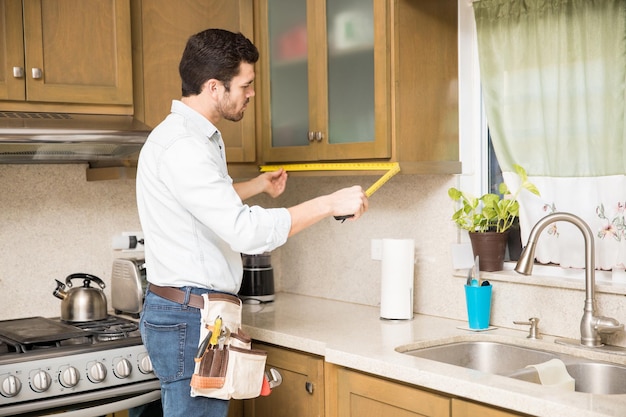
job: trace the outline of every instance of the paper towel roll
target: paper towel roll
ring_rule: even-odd
[[[386,319],[411,319],[413,316],[413,294],[414,260],[415,245],[413,239],[382,239],[382,264],[380,317]]]

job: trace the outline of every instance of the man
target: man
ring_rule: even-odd
[[[194,368],[193,358],[197,350],[200,333],[200,310],[190,301],[194,296],[213,291],[237,294],[243,271],[240,253],[256,254],[272,250],[286,242],[287,238],[329,216],[353,214],[356,221],[367,209],[368,201],[361,187],[355,186],[307,201],[293,207],[269,209],[246,205],[241,201],[263,192],[273,197],[279,196],[286,187],[287,173],[282,170],[263,174],[249,181],[234,184],[228,174],[222,137],[214,125],[222,119],[241,121],[250,98],[254,96],[254,63],[259,59],[256,47],[242,35],[218,29],[210,29],[192,36],[188,41],[179,66],[182,83],[182,99],[173,101],[171,113],[150,135],[140,154],[137,178],[137,203],[144,236],[149,286],[140,325],[143,339],[162,387],[162,402],[165,417],[227,416],[228,402],[204,397],[191,397],[189,384]],[[165,297],[154,293],[165,290],[177,297]]]

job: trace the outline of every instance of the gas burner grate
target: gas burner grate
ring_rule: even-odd
[[[73,325],[89,332],[94,335],[96,341],[108,341],[121,339],[138,335],[139,326],[136,322],[117,316],[108,316],[106,319],[87,322],[71,323]]]

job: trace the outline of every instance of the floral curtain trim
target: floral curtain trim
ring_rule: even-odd
[[[526,192],[520,195],[520,223],[523,246],[527,242],[530,231],[536,222],[547,215],[556,212],[570,212],[582,218],[590,227],[594,240],[596,260],[596,268],[606,270],[624,270],[626,266],[626,175],[618,176],[574,178],[528,177],[541,191],[541,198]],[[574,226],[564,221],[550,224],[543,232],[536,249],[536,259],[541,263],[557,264],[569,268],[584,268],[584,241],[582,233]],[[517,179],[514,173],[504,172],[505,181],[515,187]]]

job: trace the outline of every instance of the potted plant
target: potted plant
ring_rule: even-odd
[[[452,200],[461,204],[460,208],[452,214],[452,219],[460,229],[468,230],[474,255],[479,256],[480,270],[489,271],[502,271],[509,229],[516,223],[519,213],[519,203],[517,199],[521,190],[525,189],[539,196],[539,191],[528,179],[526,171],[519,165],[515,164],[514,168],[521,181],[520,186],[513,194],[504,183],[499,184],[499,194],[489,193],[476,197],[469,193],[463,192],[453,187],[448,190],[448,194]]]

